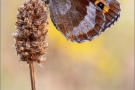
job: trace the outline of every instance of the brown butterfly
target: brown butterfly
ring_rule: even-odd
[[[97,36],[101,34],[101,32],[103,32],[109,27],[117,20],[120,15],[120,10],[121,12],[120,5],[116,0],[43,0],[47,3],[49,3],[50,15],[53,22],[57,29],[69,40],[77,42],[82,42],[86,40],[91,40],[95,38]]]

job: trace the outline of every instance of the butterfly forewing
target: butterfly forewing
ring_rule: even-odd
[[[113,22],[116,22],[120,16],[120,10],[121,12],[120,5],[116,0],[105,0],[106,4],[107,4],[109,9],[108,10],[108,11],[104,14],[106,18],[106,22],[103,30],[101,31],[104,31],[113,24],[115,23]]]

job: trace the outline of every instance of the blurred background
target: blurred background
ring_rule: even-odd
[[[46,62],[42,63],[43,68],[39,64],[35,63],[35,69],[37,86],[37,90],[134,90],[134,0],[118,0],[121,4],[121,16],[116,24],[103,33],[92,41],[79,44],[74,42],[67,41],[63,36],[53,25],[48,14],[48,18],[49,24],[47,27],[49,31],[47,37],[47,41],[49,44],[47,51],[46,58]],[[12,33],[15,32],[15,25],[18,7],[22,5],[26,0],[1,0],[1,90],[31,90],[31,85],[30,81],[29,68],[26,62],[19,62],[19,58],[16,54],[15,48],[12,47],[15,43],[12,36]]]

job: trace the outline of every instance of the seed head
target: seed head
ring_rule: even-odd
[[[47,20],[47,16],[48,12],[44,10],[45,4],[45,3],[41,1],[39,2],[30,0],[30,1],[24,3],[24,5],[18,8],[17,20],[15,26],[16,24],[16,31],[13,35],[13,36],[15,40],[15,45],[17,53],[18,54],[20,55],[20,60],[23,61],[27,61],[27,63],[30,63],[35,61],[39,63],[45,60],[45,58],[44,56],[46,52],[47,47],[47,43],[45,41],[48,30],[46,29],[45,28],[48,23]]]

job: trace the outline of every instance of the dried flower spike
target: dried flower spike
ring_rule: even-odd
[[[30,0],[29,2],[25,2],[23,6],[18,8],[17,20],[16,25],[16,31],[13,35],[14,39],[15,39],[15,43],[17,54],[21,55],[20,56],[20,60],[23,61],[27,61],[27,63],[30,63],[35,61],[39,63],[45,60],[45,58],[44,56],[46,52],[47,44],[45,41],[47,33],[48,32],[46,28],[45,30],[45,26],[48,24],[47,20],[47,16],[48,12],[44,10],[45,4],[45,3],[41,1],[39,2]]]

